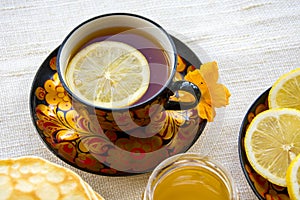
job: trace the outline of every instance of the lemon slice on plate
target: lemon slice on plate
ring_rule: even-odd
[[[139,51],[133,47],[122,42],[108,41],[102,41],[93,43],[80,50],[72,59],[68,66],[66,73],[66,77],[67,83],[72,92],[73,92],[81,98],[97,106],[108,108],[118,108],[130,105],[136,102],[144,95],[148,88],[150,79],[150,71],[148,62],[144,55]]]
[[[286,176],[288,192],[291,200],[299,200],[300,198],[300,153],[291,163],[288,168],[287,172],[287,176]]]
[[[247,157],[254,170],[272,183],[281,186],[286,187],[286,175],[287,169],[292,159],[296,157],[300,152],[300,111],[288,108],[279,108],[277,109],[273,109],[267,110],[257,115],[251,122],[246,132],[244,144]]]
[[[281,76],[274,84],[271,89],[269,93],[269,100],[268,98],[270,108],[279,108],[277,107],[286,108],[294,108],[300,110],[300,68],[293,70]]]

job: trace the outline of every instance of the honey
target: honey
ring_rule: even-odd
[[[207,169],[198,167],[183,167],[175,170],[176,171],[171,172],[158,183],[154,191],[154,196],[153,200],[169,200],[173,199],[180,200],[198,200],[202,199],[205,200],[230,200],[230,198],[227,186],[224,184],[223,180],[214,173]]]
[[[169,158],[160,163],[154,170],[149,178],[143,197],[143,200],[239,200],[239,198],[233,181],[230,174],[217,162],[206,156],[200,154],[190,153],[182,153]]]

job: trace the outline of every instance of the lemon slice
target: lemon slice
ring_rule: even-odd
[[[291,163],[288,168],[287,173],[286,179],[287,183],[288,192],[291,200],[299,200],[300,198],[300,153]]]
[[[148,88],[150,79],[150,71],[148,62],[142,53],[133,47],[122,42],[108,41],[100,41],[87,46],[77,53],[72,59],[68,66],[66,73],[66,80],[68,85],[72,92],[73,92],[81,98],[97,106],[108,108],[118,108],[130,105],[139,100],[145,93]]]
[[[256,116],[251,122],[246,132],[244,144],[247,157],[254,170],[272,183],[281,186],[286,187],[286,175],[287,169],[292,159],[296,157],[300,152],[300,111],[288,108],[279,108],[277,109],[272,109],[264,111]]]
[[[269,93],[269,100],[268,98],[270,108],[279,108],[277,107],[286,108],[294,108],[300,110],[300,68],[293,70],[281,76],[274,84],[271,89]]]

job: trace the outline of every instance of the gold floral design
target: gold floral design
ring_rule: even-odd
[[[56,61],[57,57],[55,55],[54,57],[50,59],[49,65],[52,70],[56,70]]]
[[[70,97],[69,97],[67,93],[60,83],[56,81],[55,80],[47,80],[44,85],[45,91],[46,92],[45,99],[46,100],[48,104],[55,105],[57,105],[59,108],[60,109],[65,111],[70,110],[72,106]],[[57,75],[54,76],[54,77],[55,78]]]
[[[38,119],[37,121],[37,125],[43,132],[45,136],[50,137],[54,141],[58,142],[67,141],[72,141],[78,139],[82,135],[86,135],[90,134],[89,127],[89,122],[85,119],[78,115],[75,110],[71,110],[66,113],[60,110],[56,107],[47,106],[43,104],[39,104],[36,108],[36,114]]]
[[[46,95],[46,92],[44,88],[40,87],[38,87],[35,92],[35,96],[40,100],[44,100]]]
[[[90,115],[95,113],[98,119],[98,120],[101,124],[102,129],[105,130],[110,130],[121,131],[125,132],[133,130],[137,128],[149,125],[149,124],[152,119],[151,119],[156,113],[161,112],[162,112],[162,106],[156,106],[161,104],[162,98],[158,98],[158,99],[143,107],[139,108],[135,110],[129,110],[122,112],[121,111],[115,112],[106,112],[97,109],[89,112],[88,114]]]
[[[157,150],[161,147],[163,142],[161,137],[155,136],[148,138],[138,138],[134,137],[124,138],[120,138],[115,144],[122,149],[123,149],[126,151],[135,153],[142,154],[155,151]]]
[[[155,136],[150,139],[133,139],[133,138],[121,140],[118,145],[125,149],[113,148],[108,151],[107,161],[111,167],[120,171],[125,171],[133,173],[134,172],[145,172],[149,171],[163,160],[170,156],[166,148],[161,148],[160,144],[162,139],[157,136]],[[150,150],[150,153],[145,152]]]
[[[150,170],[157,164],[171,155],[181,152],[191,145],[190,143],[196,136],[193,126],[197,129],[201,121],[197,115],[194,109],[185,112],[165,111],[159,104],[160,99],[141,109],[130,112],[118,113],[109,113],[98,110],[92,114],[81,104],[70,98],[67,92],[63,87],[59,79],[56,69],[56,57],[54,56],[49,61],[46,67],[52,70],[52,75],[44,80],[43,85],[37,85],[34,91],[36,101],[34,117],[40,134],[49,147],[53,151],[61,158],[76,167],[95,173],[108,175],[145,172]],[[136,129],[131,129],[133,127],[148,124],[142,128]],[[131,130],[125,135],[122,129]],[[100,127],[98,120],[105,122]],[[116,119],[118,124],[110,123]],[[142,119],[147,115],[150,119]],[[182,65],[186,63],[183,59]],[[182,144],[182,148],[177,146]],[[117,125],[123,128],[117,128]],[[174,141],[175,138],[180,141]]]
[[[100,171],[106,167],[100,162],[99,161],[95,156],[88,153],[81,153],[75,158],[75,162],[77,166],[83,169],[87,168],[88,169],[95,172]]]
[[[267,200],[290,200],[289,195],[288,197],[287,189],[284,187],[278,186],[269,182],[264,178],[254,171],[250,166],[251,165],[246,164],[245,167],[251,181],[252,181],[255,188],[259,195]]]

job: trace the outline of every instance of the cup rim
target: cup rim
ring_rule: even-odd
[[[140,15],[131,13],[121,12],[117,12],[113,13],[109,13],[96,16],[84,21],[71,30],[64,39],[60,46],[59,46],[56,63],[58,75],[62,85],[71,97],[84,104],[94,108],[109,111],[123,111],[128,110],[134,108],[142,107],[142,106],[151,102],[156,98],[170,85],[175,74],[177,61],[177,50],[174,42],[170,34],[161,26],[157,23],[152,20]],[[65,82],[63,78],[62,73],[60,66],[60,61],[61,53],[65,45],[70,38],[73,34],[73,33],[84,25],[92,21],[99,19],[100,18],[109,17],[112,16],[129,16],[139,18],[141,19],[149,22],[165,34],[169,41],[171,45],[173,51],[174,59],[174,65],[170,67],[171,69],[170,74],[167,80],[160,90],[157,92],[152,96],[145,101],[135,104],[120,108],[110,108],[98,106],[91,103],[83,100],[71,91]]]

